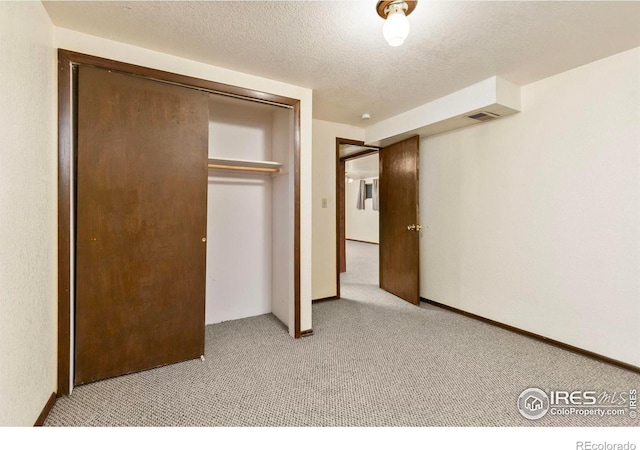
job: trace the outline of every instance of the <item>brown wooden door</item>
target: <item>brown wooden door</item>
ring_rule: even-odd
[[[418,182],[419,154],[419,137],[415,136],[380,150],[379,201],[380,237],[380,287],[385,290],[413,304],[419,305],[419,230],[409,230],[408,227],[417,226],[419,218],[418,201],[419,186]]]
[[[204,339],[208,124],[207,93],[105,70],[81,66],[78,78],[76,290],[75,317],[75,385],[199,357],[204,353]]]

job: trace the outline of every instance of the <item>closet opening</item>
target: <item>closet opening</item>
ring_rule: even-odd
[[[379,147],[365,146],[363,141],[336,138],[336,228],[337,244],[336,253],[337,257],[336,266],[336,296],[340,299],[340,283],[342,275],[349,272],[350,268],[347,264],[348,241],[361,246],[379,245],[378,185],[379,175]],[[357,271],[361,267],[351,267],[351,271]],[[369,274],[376,278],[378,274]]]
[[[205,96],[205,133],[202,163],[195,168],[208,197],[201,207],[206,213],[206,236],[198,232],[197,241],[206,248],[207,270],[201,288],[202,296],[201,311],[205,324],[271,312],[284,323],[284,327],[292,337],[301,337],[300,310],[300,100],[96,57],[60,49],[58,53],[58,136],[58,396],[68,395],[74,385],[74,361],[76,348],[76,248],[78,236],[77,208],[78,204],[78,129],[88,126],[78,121],[79,69],[89,67],[145,80],[153,85],[169,85],[199,91]],[[169,179],[179,187],[182,177],[189,176],[179,158]],[[149,185],[166,190],[168,185],[157,179]],[[91,156],[92,146],[84,144],[83,157]],[[106,241],[91,234],[87,241]],[[171,232],[162,234],[162,239],[171,239]],[[162,208],[157,208],[159,217],[165,217]],[[137,178],[128,172],[129,180]],[[148,308],[150,303],[146,300],[143,307]],[[147,222],[157,217],[146,217]],[[176,118],[171,112],[167,117]],[[156,148],[163,148],[162,141]],[[155,164],[153,155],[149,161]]]
[[[206,325],[270,313],[277,317],[286,327],[289,323],[289,287],[291,283],[291,262],[293,229],[290,225],[290,210],[293,203],[292,175],[293,149],[293,114],[292,109],[269,103],[255,102],[218,94],[209,94],[208,188],[206,298]]]

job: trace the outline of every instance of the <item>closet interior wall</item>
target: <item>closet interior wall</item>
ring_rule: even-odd
[[[206,325],[263,314],[272,313],[286,325],[291,333],[293,326],[293,235],[293,195],[294,187],[292,166],[293,160],[293,110],[288,108],[215,94],[209,94],[209,158],[256,161],[274,161],[282,164],[281,172],[275,174],[214,169],[209,169],[208,177]]]

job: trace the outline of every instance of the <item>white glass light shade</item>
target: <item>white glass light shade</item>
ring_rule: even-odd
[[[409,33],[410,29],[410,23],[402,8],[394,8],[390,10],[383,26],[383,35],[389,45],[394,47],[402,45]]]

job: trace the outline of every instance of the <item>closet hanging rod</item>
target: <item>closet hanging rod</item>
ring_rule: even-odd
[[[220,158],[208,158],[208,168],[211,169],[223,170],[244,171],[252,172],[271,173],[275,174],[280,172],[282,164],[278,162],[268,161],[262,161],[238,159]]]
[[[260,172],[267,173],[276,173],[281,172],[279,168],[252,167],[242,166],[229,165],[215,164],[208,164],[208,168],[211,169],[229,170],[242,171]]]

